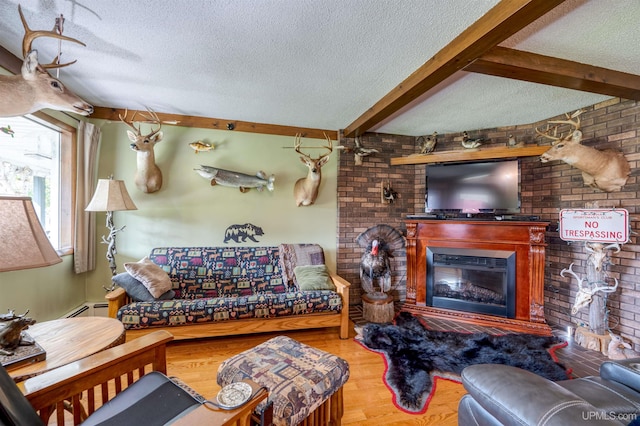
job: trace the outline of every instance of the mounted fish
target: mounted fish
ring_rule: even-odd
[[[206,152],[215,149],[215,146],[209,143],[207,143],[199,140],[189,144],[189,147],[192,148],[195,152],[197,154],[200,152]]]
[[[242,193],[246,192],[251,188],[255,188],[261,192],[265,187],[270,191],[274,190],[275,175],[268,176],[261,170],[253,176],[237,172],[231,171],[209,166],[201,165],[199,169],[194,169],[203,177],[210,180],[211,186],[219,185],[239,188]]]

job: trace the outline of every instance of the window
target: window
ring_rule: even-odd
[[[74,174],[73,160],[75,151],[74,141],[75,129],[42,113],[38,113],[29,116],[0,118],[0,194],[27,196],[31,197],[38,216],[53,246],[63,253],[70,253],[72,249]]]

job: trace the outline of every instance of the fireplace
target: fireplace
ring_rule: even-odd
[[[515,277],[516,253],[512,251],[489,250],[435,247],[427,247],[427,259],[426,306],[499,316],[509,318],[515,318]]]
[[[415,314],[526,333],[551,334],[551,329],[545,320],[544,301],[545,233],[549,222],[529,221],[504,221],[486,220],[466,221],[462,219],[440,220],[411,218],[406,221],[407,231],[407,276],[406,299],[402,309]],[[431,291],[426,288],[431,279]]]

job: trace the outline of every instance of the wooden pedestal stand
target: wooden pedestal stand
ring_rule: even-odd
[[[392,322],[395,314],[394,308],[393,297],[388,295],[383,298],[374,298],[367,294],[362,295],[363,309],[363,316],[366,321],[376,323],[385,323]]]
[[[604,355],[608,355],[608,346],[612,338],[607,334],[602,335],[591,332],[588,328],[584,327],[578,327],[575,331],[574,338],[575,342],[584,348],[601,352]]]

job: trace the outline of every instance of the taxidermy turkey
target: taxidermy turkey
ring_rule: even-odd
[[[405,243],[403,235],[394,228],[388,225],[377,225],[366,230],[357,237],[356,242],[366,251],[361,258],[360,267],[360,278],[362,287],[369,297],[376,298],[386,298],[386,292],[392,290],[391,269],[391,264],[390,259],[394,257],[394,251],[405,247]]]

